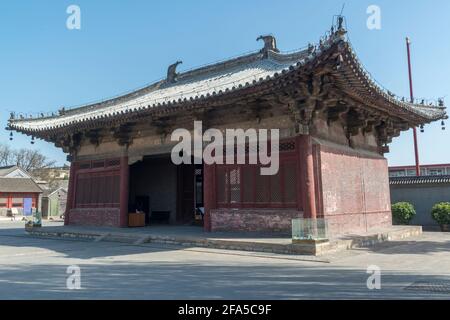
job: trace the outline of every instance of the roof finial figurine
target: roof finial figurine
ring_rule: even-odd
[[[277,48],[276,40],[274,36],[270,35],[264,35],[260,36],[256,39],[257,41],[262,40],[264,41],[264,48],[260,51],[263,53],[267,54],[268,51],[280,52],[279,51]]]
[[[444,105],[444,99],[443,98],[439,98],[438,101],[438,105],[439,107],[443,107]]]
[[[59,114],[60,115],[64,115],[65,113],[65,107],[62,107],[62,108],[58,110]]]
[[[180,64],[182,64],[182,61],[177,61],[177,62],[173,64],[168,67],[167,76],[167,80],[166,78],[167,83],[174,83],[177,81],[177,77],[178,75],[176,71],[177,66]]]
[[[338,30],[342,30],[343,28],[343,24],[344,20],[343,16],[339,16],[338,19]]]
[[[337,27],[336,34],[341,37],[345,35],[347,32],[344,26],[345,20],[343,15],[342,14],[338,16],[337,17]]]
[[[15,118],[15,113],[14,112],[10,112],[10,120],[14,120]]]

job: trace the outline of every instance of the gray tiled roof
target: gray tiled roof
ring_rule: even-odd
[[[67,189],[66,189],[62,187],[55,187],[53,188],[44,190],[42,196],[44,197],[48,197],[52,195],[54,193],[60,190],[60,191],[65,192],[67,193]]]
[[[352,63],[351,69],[355,78],[368,84],[360,88],[358,94],[381,98],[394,111],[401,113],[408,112],[423,118],[423,122],[436,120],[446,116],[444,108],[440,107],[413,104],[401,101],[376,84],[359,62],[348,40],[337,33],[331,35],[312,50],[305,49],[293,53],[285,54],[273,51],[263,52],[257,52],[183,73],[177,74],[177,81],[173,83],[162,80],[144,88],[119,97],[73,109],[63,111],[58,115],[38,118],[10,119],[9,127],[14,130],[33,133],[75,126],[82,123],[104,120],[104,119],[138,113],[159,108],[167,108],[217,97],[246,88],[261,85],[292,73],[297,72],[306,65],[313,65],[328,49],[336,47],[343,48],[343,53]],[[352,86],[348,80],[345,85]]]
[[[417,176],[405,177],[391,177],[390,180],[390,185],[403,185],[424,184],[450,184],[450,175],[442,175],[438,176],[423,176],[415,177]]]
[[[30,178],[8,178],[0,177],[0,192],[7,193],[13,192],[28,193],[42,193],[42,189]]]
[[[178,81],[172,84],[162,81],[138,91],[133,94],[104,103],[96,104],[76,109],[66,111],[64,115],[39,119],[33,119],[12,121],[11,126],[16,129],[28,129],[32,131],[38,131],[61,127],[65,125],[108,117],[123,113],[133,112],[175,103],[179,101],[190,101],[207,98],[267,80],[277,74],[287,70],[298,62],[303,61],[308,56],[304,51],[294,55],[284,56],[273,53],[269,59],[263,59],[263,55],[259,53],[253,54],[231,61],[181,74],[177,77]]]
[[[7,175],[17,169],[19,168],[15,165],[10,165],[12,166],[8,166],[0,167],[0,177],[3,177]]]

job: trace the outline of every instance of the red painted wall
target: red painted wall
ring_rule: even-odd
[[[211,231],[248,231],[252,232],[256,231],[261,232],[277,232],[290,233],[292,229],[291,220],[297,218],[302,218],[303,214],[297,210],[285,209],[242,209],[236,210],[225,208],[211,210]]]
[[[204,172],[205,186],[205,231],[289,231],[292,218],[301,217],[305,211],[305,217],[315,216],[319,218],[324,217],[328,223],[330,236],[346,233],[368,231],[372,229],[386,227],[391,225],[390,199],[387,160],[373,152],[356,150],[347,146],[315,141],[308,137],[299,137],[297,141],[294,161],[298,161],[297,184],[297,192],[299,196],[299,203],[292,208],[258,208],[218,208],[216,189],[216,175],[214,166],[206,166]],[[77,168],[71,177],[72,193],[71,208],[66,222],[77,225],[112,226],[126,226],[128,177],[128,160],[124,157],[119,161],[115,161],[112,167],[120,167],[116,174],[120,173],[120,204],[102,208],[88,208],[75,206],[75,199],[78,192],[76,182],[72,179],[82,172],[93,173],[103,169],[96,168],[84,169]],[[114,160],[106,160],[104,169],[108,168],[108,162]],[[306,212],[303,203],[308,204]]]
[[[363,151],[356,151],[347,147],[333,147],[320,145],[315,155],[315,163],[321,165],[316,171],[319,175],[316,179],[322,194],[319,216],[324,216],[328,222],[329,231],[331,235],[353,232],[363,232],[372,229],[390,226],[392,222],[391,216],[389,184],[387,160],[376,154]]]
[[[13,198],[22,198],[22,202],[21,200],[22,205],[14,208],[23,208],[23,200],[25,198],[32,198],[32,208],[36,208],[38,202],[39,194],[37,193],[0,193],[0,198],[5,199],[4,204],[5,205],[0,206],[0,208],[13,208]]]
[[[70,209],[70,225],[95,226],[120,227],[120,208],[97,208],[95,209]]]

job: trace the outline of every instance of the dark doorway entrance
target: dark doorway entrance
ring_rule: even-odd
[[[185,224],[194,222],[195,212],[195,202],[194,175],[195,165],[187,165],[183,164],[178,166],[178,193],[177,206],[177,223]]]
[[[177,167],[171,161],[168,155],[145,157],[140,161],[130,166],[129,199],[129,212],[144,212],[146,215],[144,224],[149,225],[163,223],[163,224],[176,223],[177,201]]]
[[[150,208],[150,197],[148,196],[136,196],[135,201],[135,209],[136,211],[143,212],[145,215],[145,225],[149,225],[150,223],[150,213],[151,215]]]
[[[204,210],[203,197],[203,164],[198,165],[182,165],[178,167],[178,174],[177,213],[177,223],[203,225],[203,214]]]
[[[152,156],[145,157],[140,161],[130,166],[129,201],[129,212],[143,212],[146,214],[145,221],[146,225],[150,225],[158,223],[183,224],[197,224],[202,225],[203,193],[203,165],[192,165],[184,164],[176,166],[172,162],[169,155],[162,155],[160,156]]]

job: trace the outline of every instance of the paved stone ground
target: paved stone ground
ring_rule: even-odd
[[[137,246],[119,243],[53,239],[39,239],[30,237],[23,231],[23,223],[18,222],[0,221],[0,299],[226,299],[344,299],[355,298],[370,299],[395,298],[418,299],[450,299],[450,234],[438,233],[426,233],[422,236],[392,243],[385,243],[370,249],[351,250],[319,259],[310,259],[299,256],[287,256],[197,248],[184,248],[151,244]],[[81,269],[81,290],[70,290],[66,289],[67,269],[71,265],[78,265]],[[368,275],[366,271],[369,264],[381,267],[381,290],[368,290],[366,284]]]

